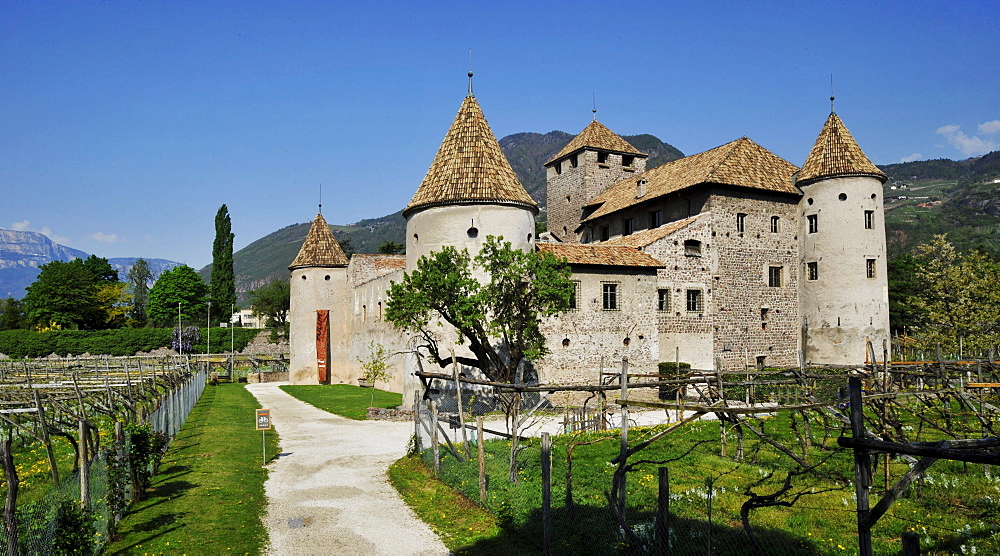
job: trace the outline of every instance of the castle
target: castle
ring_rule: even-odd
[[[593,383],[601,366],[628,357],[633,368],[654,371],[657,362],[680,360],[697,369],[732,369],[755,365],[792,366],[802,364],[861,365],[869,358],[868,341],[880,352],[889,327],[882,185],[887,177],[870,162],[835,112],[830,113],[801,169],[745,137],[646,171],[647,156],[595,119],[546,164],[548,232],[535,238],[537,206],[517,179],[470,88],[425,177],[403,213],[407,221],[406,255],[355,255],[348,260],[320,213],[291,266],[291,383],[355,382],[372,340],[397,353],[390,389],[410,395],[417,384],[411,373],[421,366],[410,338],[382,319],[389,285],[414,268],[418,259],[448,244],[475,254],[487,236],[502,236],[519,249],[550,252],[569,261],[575,288],[570,311],[542,322],[550,353],[535,364],[540,382]]]

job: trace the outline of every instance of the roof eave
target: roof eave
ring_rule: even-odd
[[[444,206],[469,205],[480,205],[485,204],[511,206],[530,209],[535,217],[540,212],[537,203],[529,203],[518,201],[497,200],[485,199],[462,199],[460,200],[439,201],[428,203],[423,203],[407,208],[402,211],[402,216],[407,219],[413,214],[422,210]]]
[[[632,156],[639,158],[648,158],[650,155],[639,152],[629,152],[602,148],[591,146],[584,146],[562,155],[558,155],[544,164],[543,167],[547,167],[552,165],[559,161],[563,160],[579,153],[587,150],[608,152],[608,153]]]
[[[837,178],[860,177],[868,177],[876,179],[884,184],[888,178],[884,173],[864,172],[844,172],[817,176],[795,181],[794,185],[799,188],[810,185],[819,181]]]

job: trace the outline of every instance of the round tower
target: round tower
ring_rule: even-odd
[[[414,270],[420,257],[450,245],[460,250],[465,248],[474,257],[488,236],[501,236],[516,248],[528,251],[534,249],[535,235],[534,218],[539,209],[520,183],[493,134],[471,89],[471,72],[470,88],[423,181],[403,213],[407,221],[406,253],[408,270]]]
[[[322,214],[317,214],[297,256],[289,267],[291,272],[290,283],[289,336],[290,351],[289,380],[292,384],[340,383],[350,379],[347,375],[346,363],[337,357],[331,362],[331,355],[346,353],[347,299],[347,257],[332,233]]]
[[[799,236],[803,265],[800,283],[800,311],[802,321],[803,359],[805,363],[859,365],[872,358],[866,350],[867,342],[871,342],[877,360],[882,360],[883,340],[889,339],[889,322],[886,247],[882,193],[886,175],[867,158],[836,113],[832,112],[796,178],[796,184],[801,190]]]

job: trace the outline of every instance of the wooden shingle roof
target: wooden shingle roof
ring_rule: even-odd
[[[796,185],[806,185],[825,178],[855,176],[867,176],[876,178],[884,183],[888,177],[868,159],[842,121],[835,113],[831,113],[824,125],[813,147],[796,179]]]
[[[660,239],[667,237],[687,227],[700,217],[708,213],[703,213],[689,217],[662,225],[658,227],[638,232],[625,236],[617,236],[601,243],[601,245],[612,246],[626,246],[638,249],[645,247]]]
[[[289,270],[304,267],[342,267],[348,265],[348,259],[329,227],[322,214],[318,214],[314,220],[298,254],[290,266]]]
[[[598,208],[583,221],[588,221],[629,207],[635,204],[674,193],[699,184],[721,184],[780,193],[800,195],[800,191],[792,184],[792,176],[799,169],[748,138],[744,137],[707,151],[672,161],[614,184],[586,205]],[[637,184],[638,180],[646,180],[645,193],[642,197],[637,197]]]
[[[640,151],[595,119],[586,127],[549,161],[545,165],[549,165],[560,159],[587,148],[592,148],[624,154],[630,154],[642,157],[648,156]]]
[[[503,153],[474,96],[469,95],[464,100],[455,119],[445,137],[434,160],[420,186],[403,212],[406,217],[416,209],[439,205],[477,203],[492,203],[522,205],[537,212],[537,206],[521,184]]]
[[[611,246],[604,244],[583,244],[544,242],[538,242],[535,248],[540,252],[548,252],[560,258],[566,259],[570,265],[585,265],[659,268],[665,265],[651,256],[634,248],[625,246]]]

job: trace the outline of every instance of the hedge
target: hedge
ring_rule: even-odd
[[[0,331],[0,353],[13,358],[44,357],[54,353],[61,356],[82,354],[124,356],[170,346],[173,329],[167,328],[152,328],[130,329],[119,329],[95,331],[62,330],[58,331],[36,332],[28,330],[12,330]],[[259,333],[260,329],[234,328],[212,328],[212,353],[224,353],[230,350],[230,338],[233,333],[235,350],[240,351]],[[204,353],[207,328],[200,329],[202,340],[193,344],[194,353]]]

